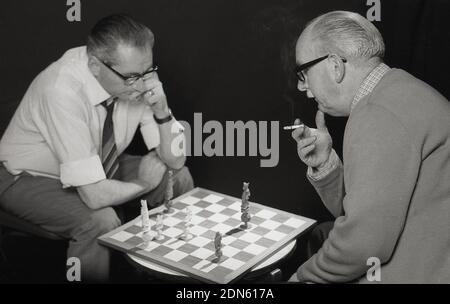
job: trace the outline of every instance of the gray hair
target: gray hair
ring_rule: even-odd
[[[316,18],[309,23],[306,28],[310,30],[311,37],[311,41],[317,41],[316,46],[321,53],[335,53],[348,59],[365,60],[375,57],[380,58],[384,58],[385,47],[382,36],[376,27],[370,21],[358,14],[346,11],[332,11]]]
[[[141,49],[152,48],[154,44],[154,36],[150,29],[141,23],[137,22],[127,15],[123,14],[114,14],[106,17],[98,21],[92,29],[87,39],[87,53],[95,56],[102,60],[111,64],[116,64],[116,51],[119,45],[122,45],[134,47]]]

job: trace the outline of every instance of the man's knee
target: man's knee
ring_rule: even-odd
[[[188,168],[187,167],[183,167],[174,174],[174,196],[176,197],[181,195],[193,189],[194,188],[194,184],[193,179]]]
[[[84,226],[87,231],[88,229],[90,233],[97,235],[101,235],[108,232],[113,230],[121,225],[121,222],[119,218],[113,208],[109,207],[93,211],[90,217],[88,222]]]

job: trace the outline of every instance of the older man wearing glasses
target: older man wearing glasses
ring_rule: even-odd
[[[112,15],[101,20],[94,26],[87,40],[87,46],[71,49],[36,77],[25,94],[0,143],[0,206],[13,214],[70,240],[67,256],[81,259],[81,280],[106,281],[109,274],[109,251],[97,243],[97,237],[117,227],[121,223],[113,207],[135,199],[146,198],[151,207],[163,202],[168,169],[174,170],[174,195],[179,195],[193,188],[193,182],[189,172],[184,166],[185,156],[172,146],[173,139],[180,136],[182,128],[170,111],[153,59],[154,36],[147,27],[124,15]],[[130,143],[138,127],[150,152],[144,157],[125,155],[122,153]],[[136,212],[141,204],[134,202]]]
[[[292,132],[300,159],[308,166],[307,176],[328,209],[335,217],[334,223],[326,223],[317,228],[310,243],[311,256],[292,277],[291,281],[324,283],[333,282],[428,283],[450,283],[450,105],[447,99],[425,83],[402,70],[388,67],[382,60],[384,53],[383,39],[374,25],[360,15],[351,12],[335,11],[320,16],[310,22],[297,41],[296,50],[298,89],[317,102],[316,128],[302,126]],[[344,136],[343,164],[332,148],[332,141],[325,124],[324,113],[334,116],[349,116]]]

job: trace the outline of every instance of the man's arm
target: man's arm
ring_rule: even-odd
[[[351,118],[352,127],[348,128],[348,132],[344,147],[346,184],[346,193],[343,203],[345,214],[337,218],[327,240],[319,251],[298,269],[297,276],[300,281],[324,283],[329,282],[348,282],[359,278],[365,274],[368,268],[366,264],[369,257],[378,257],[382,264],[387,262],[390,258],[403,228],[420,166],[420,153],[410,146],[412,141],[408,136],[407,131],[394,115],[375,105],[366,105],[365,109]]]
[[[149,191],[152,188],[148,184],[138,179],[128,182],[124,182],[116,180],[105,179],[95,183],[77,187],[77,190],[83,202],[91,209],[98,209],[110,206],[119,205],[142,195]]]
[[[328,160],[325,164],[316,170],[310,167],[308,169],[307,177],[316,190],[325,206],[336,219],[343,214],[343,204],[342,204],[345,193],[343,165],[335,151],[333,149]]]

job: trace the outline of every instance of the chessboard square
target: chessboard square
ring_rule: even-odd
[[[121,231],[109,237],[112,239],[116,240],[120,242],[124,242],[129,239],[135,236],[134,235],[134,234],[129,233],[125,231]]]
[[[210,242],[210,239],[204,238],[206,237],[198,236],[190,240],[189,239],[189,243],[198,247],[202,247],[206,245],[206,244]]]
[[[205,209],[214,213],[218,213],[223,210],[227,208],[226,207],[218,204],[213,204],[209,206]]]
[[[173,249],[177,249],[185,244],[186,243],[182,240],[176,239],[172,239],[168,241],[164,244],[164,245]]]
[[[247,247],[247,246],[251,244],[247,242],[239,239],[236,239],[235,241],[229,244],[229,246],[231,246],[238,249],[242,250]]]
[[[281,224],[281,223],[270,220],[267,220],[265,221],[258,225],[260,225],[260,226],[268,229],[273,230],[280,226]]]
[[[191,210],[191,211],[193,215],[194,215],[202,211],[203,209],[204,208],[200,208],[196,206],[193,205],[188,208]]]
[[[198,224],[203,227],[204,227],[209,229],[215,226],[218,223],[209,220],[207,219],[202,222]]]
[[[275,241],[279,241],[285,237],[285,234],[281,233],[277,231],[271,231],[265,235],[264,236],[264,237]]]
[[[172,250],[174,251],[170,252],[164,256],[164,257],[176,262],[177,262],[189,255],[181,251],[176,250]]]
[[[189,206],[188,204],[178,201],[179,202],[176,202],[173,206],[173,208],[178,210],[182,210]]]
[[[206,191],[202,190],[200,190],[196,191],[197,192],[191,194],[191,196],[201,199],[202,199],[210,194]]]
[[[234,201],[231,200],[227,198],[224,198],[218,202],[217,203],[217,204],[227,207],[231,205]]]
[[[244,248],[243,251],[247,252],[251,254],[258,255],[265,251],[267,248],[264,247],[259,245],[254,244],[250,244],[250,245]]]
[[[201,211],[197,214],[199,217],[208,218],[212,216],[213,214],[214,216],[214,213],[207,210],[203,210]]]
[[[193,245],[189,243],[184,243],[183,245],[176,249],[183,252],[184,252],[188,254],[192,254],[191,253],[198,249],[198,247]]]
[[[211,203],[203,201],[204,200],[201,200],[195,204],[195,206],[200,208],[204,210],[206,208],[211,205]]]
[[[152,250],[152,254],[153,253],[159,256],[163,256],[167,254],[173,250],[173,249],[160,244],[160,245]]]
[[[179,229],[172,227],[170,227],[164,231],[163,234],[164,234],[171,238],[174,238],[180,235],[183,231]]]
[[[149,252],[160,246],[160,244],[156,242],[148,242],[147,246],[144,248],[142,249]]]
[[[250,204],[249,209],[250,207],[250,213],[255,214],[262,210],[262,207],[254,204]]]
[[[280,214],[275,215],[272,219],[272,220],[277,221],[281,223],[283,223],[289,220],[290,218],[290,216],[289,215],[278,213]]]
[[[204,261],[208,263],[202,264],[204,265],[199,268],[202,272],[208,273],[212,271],[213,269],[217,267],[217,264],[216,263],[212,263],[208,261]]]
[[[283,225],[281,225],[275,229],[276,231],[286,234],[286,235],[292,232],[294,229],[293,227],[282,224]]]
[[[197,202],[201,200],[200,199],[196,197],[190,196],[186,196],[188,197],[184,197],[178,201],[184,203],[188,205],[193,205],[197,203]]]
[[[262,238],[255,242],[255,244],[268,248],[269,248],[276,243],[276,241],[263,237]]]
[[[216,225],[209,229],[216,232],[220,232],[223,235],[227,233],[231,230],[233,229],[233,227],[226,225],[222,223],[219,223]]]
[[[197,225],[204,221],[205,219],[199,216],[195,215],[193,215],[191,221],[191,222],[193,225]]]
[[[237,239],[234,236],[230,235],[225,235],[222,240],[222,242],[224,245],[228,245],[235,241]]]
[[[193,226],[188,230],[193,234],[196,235],[200,235],[206,232],[207,231],[209,230],[205,228],[197,225]]]
[[[245,241],[249,243],[253,243],[260,239],[261,237],[260,235],[250,232],[248,232],[238,238],[241,240]]]
[[[203,248],[204,248],[211,251],[212,252],[214,251],[215,253],[215,243],[212,241],[210,241],[210,242],[206,244]]]
[[[193,251],[190,255],[194,256],[195,257],[199,258],[203,260],[205,260],[213,254],[214,253],[210,250],[203,248],[198,248],[197,250]]]
[[[223,209],[225,210],[220,211],[220,213],[226,216],[231,216],[239,212],[236,210],[235,210],[228,208]]]
[[[224,256],[229,257],[235,257],[233,256],[240,252],[242,251],[240,250],[230,246],[225,246],[222,248],[223,254]]]
[[[285,225],[290,226],[294,228],[298,228],[302,226],[305,222],[305,221],[295,218],[290,218],[285,222],[284,223]]]
[[[228,219],[229,217],[219,213],[215,213],[217,214],[212,215],[209,219],[218,223],[222,223]]]
[[[241,209],[241,205],[242,205],[241,201],[236,201],[230,205],[229,206],[228,208],[233,210],[240,211]]]
[[[259,225],[267,220],[254,215],[252,215],[250,222],[251,223],[256,224],[254,225]]]
[[[214,277],[224,278],[226,276],[232,272],[229,268],[224,267],[220,265],[219,265],[213,269],[210,270],[208,274]]]
[[[179,220],[183,220],[184,219],[186,215],[185,216],[184,212],[178,212],[172,215],[170,216],[174,218],[175,218]]]
[[[222,197],[214,194],[211,194],[207,196],[202,199],[204,201],[211,203],[216,203],[221,200],[222,200]]]
[[[251,260],[255,255],[244,251],[240,251],[235,255],[234,254],[233,258],[239,260],[243,262],[247,262]]]
[[[137,246],[143,243],[143,239],[139,237],[135,236],[132,237],[125,241],[125,243],[126,243],[133,246]]]
[[[253,233],[263,236],[271,231],[272,230],[259,226],[258,226],[253,229],[252,230]]]
[[[237,219],[233,218],[229,218],[223,222],[223,224],[233,227],[238,227],[241,223],[241,221]]]
[[[273,211],[265,209],[263,210],[262,210],[255,214],[257,216],[264,219],[270,219],[276,215],[277,213]]]
[[[142,227],[140,226],[133,225],[123,230],[127,232],[135,235],[142,231]]]
[[[220,265],[229,269],[233,270],[233,271],[238,269],[245,264],[245,263],[239,260],[232,258],[228,258],[228,259],[221,263]]]
[[[164,218],[163,223],[164,221],[164,225],[171,227],[175,226],[176,225],[181,222],[181,220],[177,218],[171,216],[169,217]]]
[[[208,229],[209,230],[207,230],[201,234],[201,236],[207,239],[211,240],[215,238],[216,232],[216,231]]]
[[[199,258],[189,255],[188,255],[178,262],[188,267],[192,267],[197,264],[201,261],[203,260]]]

